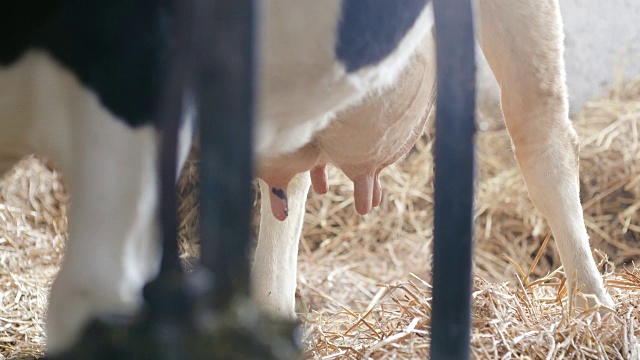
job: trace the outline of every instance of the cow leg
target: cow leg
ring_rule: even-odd
[[[295,176],[289,184],[287,193],[289,209],[289,215],[285,221],[278,221],[271,212],[270,201],[270,190],[265,182],[260,179],[261,199],[261,218],[259,236],[252,273],[252,288],[253,296],[263,311],[270,315],[283,319],[295,320],[295,298],[298,246],[304,218],[306,200],[310,184],[310,177],[308,171]]]
[[[578,157],[579,148],[577,135],[568,117],[568,104],[563,53],[563,26],[557,0],[480,0],[480,40],[484,54],[500,86],[502,107],[507,127],[513,141],[515,156],[524,175],[532,202],[547,220],[553,232],[569,284],[577,283],[585,292],[595,294],[604,305],[613,306],[612,300],[605,290],[590,249],[579,196]]]
[[[72,345],[81,334],[82,329],[92,317],[107,313],[132,314],[141,304],[141,290],[144,284],[157,273],[160,255],[157,220],[157,132],[151,127],[133,129],[103,112],[89,111],[70,127],[71,136],[67,155],[61,154],[57,158],[63,170],[71,195],[71,206],[69,220],[69,239],[63,264],[52,288],[46,329],[48,353],[57,353]]]

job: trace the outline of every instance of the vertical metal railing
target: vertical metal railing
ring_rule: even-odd
[[[434,0],[438,79],[437,86],[436,134],[435,147],[435,189],[433,275],[433,293],[431,359],[469,359],[471,280],[472,228],[474,181],[475,89],[475,66],[473,25],[470,0]]]
[[[250,239],[250,220],[252,205],[251,182],[253,178],[252,135],[251,131],[255,113],[256,71],[255,60],[257,20],[256,13],[256,2],[252,0],[235,0],[231,1],[213,1],[207,10],[211,11],[209,24],[204,24],[204,43],[211,44],[200,52],[205,64],[202,76],[200,137],[201,141],[201,193],[200,197],[201,235],[201,263],[214,273],[215,306],[223,307],[236,295],[248,296],[249,273],[248,254]]]

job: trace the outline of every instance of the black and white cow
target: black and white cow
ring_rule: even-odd
[[[57,353],[70,345],[90,316],[112,311],[134,311],[140,304],[142,286],[158,272],[160,249],[157,239],[157,162],[158,132],[151,119],[165,76],[174,14],[171,0],[124,1],[58,0],[35,6],[17,4],[0,26],[0,159],[4,171],[24,154],[37,153],[51,157],[62,169],[71,193],[70,238],[64,263],[52,289],[46,329],[49,353]],[[354,182],[357,210],[364,214],[379,203],[380,189],[377,173],[413,145],[431,105],[435,73],[433,68],[432,13],[428,0],[270,0],[262,2],[259,107],[255,149],[264,202],[253,280],[253,294],[266,312],[285,318],[294,317],[296,259],[306,197],[311,181],[318,192],[326,192],[325,163],[337,164]],[[612,304],[591,256],[578,192],[578,139],[569,120],[563,56],[563,31],[557,0],[478,0],[479,42],[501,87],[503,110],[517,158],[526,179],[532,201],[547,218],[554,233],[569,281],[575,280],[607,306]],[[187,108],[180,135],[182,160],[190,144],[195,114]]]

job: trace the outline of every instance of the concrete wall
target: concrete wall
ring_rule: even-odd
[[[640,0],[559,0],[565,25],[565,34],[567,77],[572,111],[578,111],[586,100],[602,95],[604,87],[615,84],[618,80],[640,77]],[[492,75],[484,59],[480,59],[479,70],[480,102],[495,102],[498,98],[498,90]]]

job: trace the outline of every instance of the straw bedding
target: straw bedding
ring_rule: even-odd
[[[639,358],[640,270],[633,263],[640,254],[640,170],[638,128],[640,121],[640,80],[617,85],[606,97],[590,102],[573,117],[582,142],[581,163],[581,188],[587,224],[595,254],[616,304],[615,309],[589,309],[582,294],[567,300],[567,287],[548,227],[528,199],[524,182],[510,151],[510,141],[496,109],[479,112],[478,160],[479,168],[476,201],[472,352],[474,358],[583,358]],[[351,184],[335,170],[331,170],[329,195],[310,194],[299,258],[299,310],[306,322],[304,336],[306,350],[302,357],[322,359],[384,359],[421,358],[428,355],[431,293],[429,269],[432,232],[433,188],[432,135],[428,132],[405,160],[382,172],[384,192],[382,206],[366,217],[358,216],[353,209]],[[61,259],[66,238],[67,196],[58,173],[41,160],[29,156],[4,177],[0,185],[0,359],[41,355],[45,339],[42,334],[48,289]],[[197,255],[196,160],[188,162],[180,184],[183,256],[187,265]]]

